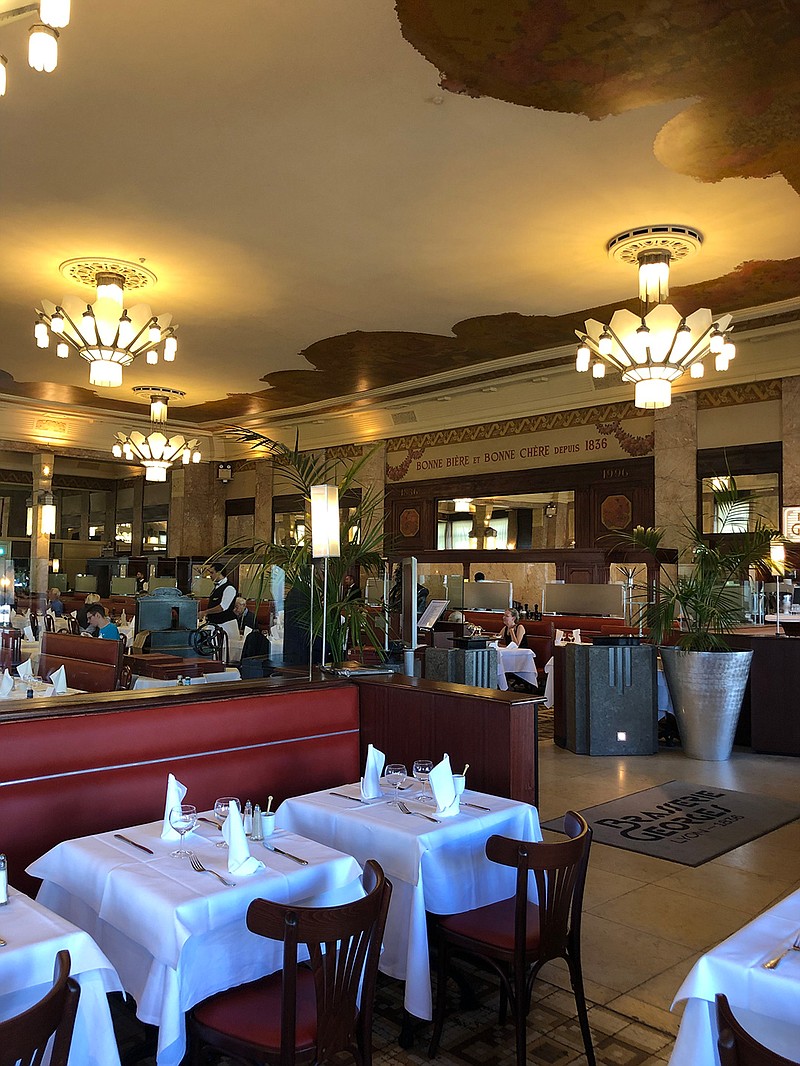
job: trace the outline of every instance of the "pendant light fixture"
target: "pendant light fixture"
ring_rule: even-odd
[[[168,438],[160,429],[155,428],[146,436],[137,430],[128,434],[118,433],[111,452],[115,458],[131,462],[138,460],[145,469],[145,480],[156,482],[166,482],[167,472],[176,461],[180,460],[184,465],[201,463],[202,457],[197,439],[186,440],[180,433]],[[163,426],[167,420],[167,409],[170,398],[186,396],[184,391],[156,386],[143,385],[132,388],[134,392],[149,392],[151,396],[150,408],[151,424],[155,427]]]

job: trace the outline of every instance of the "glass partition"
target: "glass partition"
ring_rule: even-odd
[[[574,492],[565,491],[473,498],[444,499],[437,501],[437,550],[517,550],[574,547]]]
[[[428,589],[428,599],[449,599],[448,612],[477,609],[501,612],[503,604],[518,604],[522,611],[533,611],[537,605],[541,609],[544,586],[556,580],[556,564],[551,562],[512,563],[494,561],[472,565],[472,580],[465,582],[463,568],[455,563],[418,563],[418,581]],[[483,574],[483,580],[475,581],[476,574]],[[502,590],[499,594],[503,599],[495,598],[496,590]],[[481,585],[485,586],[485,595],[481,594]]]

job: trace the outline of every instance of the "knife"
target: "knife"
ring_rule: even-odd
[[[491,811],[492,809],[488,807],[469,802],[464,802],[460,805],[464,806],[484,811]]]
[[[308,861],[289,852],[285,851],[274,845],[264,841],[264,846],[266,849],[293,860],[302,865],[309,865]]]
[[[0,947],[7,946],[7,941],[1,938],[0,939]]]
[[[336,792],[331,792],[330,795],[348,799],[352,802],[358,802],[364,804],[370,805],[370,801],[360,797],[352,796],[347,794]]]
[[[222,825],[218,822],[212,819],[202,816],[198,816],[197,820],[205,823],[210,824],[219,830],[222,830]]]
[[[120,833],[115,833],[114,837],[127,843],[138,849],[151,855],[155,853],[149,848],[135,841]]]

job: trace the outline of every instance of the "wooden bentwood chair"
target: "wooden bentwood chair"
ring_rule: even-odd
[[[239,1062],[280,1066],[328,1062],[342,1051],[350,1052],[358,1066],[370,1066],[372,1059],[371,1035],[376,976],[392,886],[375,860],[367,861],[362,882],[367,896],[352,903],[326,908],[306,908],[257,898],[248,908],[247,925],[251,932],[283,943],[283,971],[211,997],[193,1009],[189,1016],[190,1063],[195,1066],[211,1061],[210,1056],[232,1055]],[[310,961],[297,967],[297,944],[308,945]]]
[[[716,1011],[719,1036],[717,1043],[721,1066],[797,1066],[798,1059],[790,1060],[764,1046],[748,1033],[735,1018],[725,995],[716,994]]]
[[[66,1066],[68,1059],[81,987],[70,975],[71,958],[68,950],[61,950],[56,957],[53,988],[38,1002],[20,1014],[0,1023],[0,1066],[36,1066],[43,1061],[44,1053],[50,1039],[55,1036],[49,1066]]]
[[[438,975],[434,1028],[428,1054],[433,1057],[438,1049],[445,1019],[447,975],[451,954],[466,955],[484,963],[499,974],[501,981],[500,1022],[505,1023],[506,1003],[510,1003],[515,1024],[517,1065],[526,1066],[527,1022],[534,980],[544,963],[562,957],[567,963],[589,1066],[596,1066],[584,993],[580,951],[581,913],[592,831],[580,814],[570,811],[563,816],[567,840],[549,843],[519,841],[495,835],[486,842],[486,855],[491,861],[517,868],[515,896],[468,912],[440,918],[437,923]],[[539,903],[528,902],[529,870],[535,879]]]

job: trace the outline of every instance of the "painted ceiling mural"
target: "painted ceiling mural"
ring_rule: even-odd
[[[552,111],[582,114],[594,120],[657,103],[697,98],[662,128],[656,139],[655,152],[661,162],[681,173],[712,182],[728,177],[764,177],[780,172],[800,193],[800,161],[796,146],[800,108],[800,17],[792,0],[591,0],[397,0],[396,6],[404,37],[442,72],[442,89]]]

